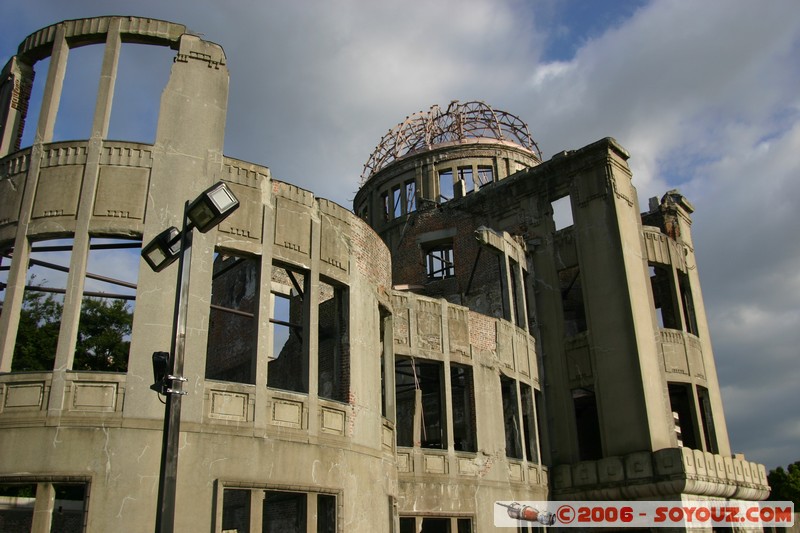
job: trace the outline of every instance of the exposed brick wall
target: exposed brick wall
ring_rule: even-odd
[[[495,351],[497,347],[496,328],[496,321],[492,318],[473,311],[469,311],[469,328],[470,344],[477,349],[488,351]]]
[[[377,286],[387,293],[391,287],[391,264],[392,260],[388,249],[380,238],[364,221],[353,216],[352,221],[352,239],[355,264],[359,274],[365,278],[368,282]]]

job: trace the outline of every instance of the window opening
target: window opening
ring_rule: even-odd
[[[268,387],[308,394],[308,351],[305,347],[306,337],[303,331],[304,316],[306,312],[304,296],[308,289],[308,277],[302,272],[277,264],[272,267],[271,294],[273,303],[270,321],[273,334],[273,347],[272,356],[268,364]]]
[[[336,496],[325,494],[317,494],[317,533],[336,533]]]
[[[699,333],[689,278],[686,274],[678,271],[679,286],[686,325],[686,331],[691,334],[697,336]]]
[[[403,207],[401,191],[401,187],[399,186],[392,189],[391,193],[392,201],[392,218],[394,219],[399,217],[403,215],[402,209]]]
[[[105,46],[98,45],[70,48],[63,83],[59,106],[53,136],[53,141],[84,139],[90,139]]]
[[[449,168],[448,170],[443,170],[439,172],[439,187],[440,191],[439,202],[442,203],[449,201],[454,197],[454,191],[453,172]]]
[[[422,526],[419,533],[451,533],[450,522],[450,518],[427,517],[422,518]]]
[[[579,267],[576,266],[559,271],[559,276],[565,332],[566,337],[570,337],[587,330],[586,314],[583,300],[581,274]]]
[[[5,299],[11,260],[11,248],[0,250],[0,315],[2,311]]]
[[[381,194],[381,202],[383,211],[383,215],[384,221],[388,221],[390,213],[389,195],[388,191]]]
[[[307,494],[290,492],[267,491],[265,497],[263,505],[263,533],[306,533],[307,529],[306,525],[307,517]]]
[[[391,316],[389,312],[386,308],[379,306],[380,361],[381,383],[381,413],[383,417],[390,418],[390,404],[391,400],[390,396],[389,383],[387,372],[389,371],[388,365],[390,365],[393,334],[390,329],[391,325]]]
[[[593,391],[586,388],[580,388],[572,390],[578,444],[579,460],[583,461],[588,460],[596,460],[602,458],[602,452],[599,419],[595,394]]]
[[[416,210],[416,180],[410,180],[405,183],[405,199],[406,203],[405,210],[406,213],[410,213]]]
[[[573,216],[569,194],[566,196],[552,202],[551,205],[553,212],[553,219],[555,226],[555,232],[573,225]]]
[[[255,377],[257,324],[256,315],[259,305],[259,259],[222,252],[217,252],[214,257],[206,358],[206,379],[255,384]]]
[[[501,316],[505,320],[510,321],[511,319],[510,311],[506,295],[508,291],[506,285],[504,271],[505,273],[505,256],[502,254],[498,254],[497,256],[498,273],[500,281],[499,285],[500,293]]]
[[[350,369],[348,292],[346,287],[332,284],[320,280],[320,290],[318,310],[318,376],[319,396],[325,398],[341,402],[347,402],[349,390],[349,373]]]
[[[474,386],[473,381],[472,368],[464,365],[450,364],[452,404],[453,435],[455,450],[469,452],[477,452],[476,433]]]
[[[71,238],[36,242],[32,244],[25,285],[23,299],[12,362],[12,371],[49,371],[53,368],[62,314],[73,241]]]
[[[452,242],[439,244],[427,249],[425,254],[426,274],[429,279],[443,279],[455,276],[453,257],[453,247]]]
[[[413,517],[400,517],[399,520],[400,529],[400,533],[418,533],[416,527],[416,519]]]
[[[155,142],[161,95],[167,84],[175,52],[167,47],[134,43],[123,43],[120,49],[112,109],[110,118],[108,138],[135,141],[151,144]]]
[[[123,239],[91,237],[83,299],[81,306],[78,335],[73,364],[73,370],[109,371],[125,372],[127,368],[140,260],[141,242]]]
[[[37,129],[43,95],[50,63],[50,58],[49,56],[36,62],[33,67],[34,75],[30,97],[22,126],[22,134],[20,138],[20,147],[26,147],[31,146],[35,139],[35,134]]]
[[[524,301],[520,301],[524,298],[524,292],[519,283],[519,279],[517,273],[519,268],[518,263],[513,260],[509,260],[511,285],[510,294],[512,298],[514,310],[515,322],[518,327],[526,328],[524,316]]]
[[[477,168],[477,176],[476,189],[482,187],[491,183],[494,181],[494,174],[492,166],[480,166],[480,164]]]
[[[395,363],[395,379],[397,414],[398,420],[396,426],[398,446],[413,446],[415,437],[414,422],[419,420],[420,446],[426,448],[445,449],[447,441],[445,427],[443,368],[442,362],[432,361],[423,361],[405,357],[397,357]]]
[[[522,399],[522,412],[524,433],[527,450],[527,458],[529,462],[539,463],[538,446],[538,439],[535,414],[534,409],[534,399],[531,386],[527,384],[520,382],[520,391]]]
[[[503,413],[506,453],[507,457],[519,459],[523,458],[521,442],[520,425],[516,385],[514,380],[501,374],[500,379]]]
[[[678,437],[679,442],[679,446],[683,446],[693,449],[699,449],[701,448],[696,430],[696,418],[694,415],[694,401],[692,397],[690,385],[679,383],[668,383],[668,389],[669,399],[675,425],[675,431]]]
[[[671,269],[660,266],[650,265],[649,270],[657,321],[660,328],[681,329],[680,322],[680,318],[674,295],[675,295],[674,285],[672,277]]]
[[[703,431],[706,444],[706,451],[716,454],[720,453],[719,452],[714,423],[712,414],[710,397],[707,389],[697,385],[697,392]]]
[[[82,533],[85,529],[88,494],[88,485],[84,483],[54,483],[42,482],[39,483],[0,484],[0,531],[30,531],[32,527],[34,509],[37,498],[48,500],[53,499],[51,517],[51,527],[50,531],[68,533]]]
[[[223,494],[222,531],[250,532],[251,499],[251,491],[244,489],[224,489]]]
[[[457,170],[458,174],[458,178],[464,185],[466,191],[471,191],[477,189],[473,180],[473,170],[471,166],[469,167],[459,167]]]

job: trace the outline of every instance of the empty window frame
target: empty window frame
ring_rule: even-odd
[[[477,170],[476,189],[482,187],[491,183],[494,181],[494,171],[492,166],[478,165]]]
[[[519,274],[520,271],[518,263],[513,260],[509,260],[511,289],[510,294],[512,298],[514,311],[515,324],[519,327],[527,329],[524,310],[525,308],[525,292],[521,284],[521,280]]]
[[[469,518],[457,517],[401,516],[399,519],[400,529],[400,533],[472,533],[472,520]]]
[[[335,495],[310,492],[295,492],[276,490],[233,488],[224,488],[221,523],[222,532],[233,531],[246,532],[255,531],[267,533],[306,533],[311,530],[320,533],[335,533],[337,529],[337,504]],[[309,513],[309,507],[314,504]]]
[[[302,272],[282,264],[276,264],[272,267],[271,290],[271,312],[270,319],[273,341],[272,354],[269,361],[267,383],[269,387],[293,392],[308,393],[309,372],[307,340],[303,330],[307,308],[304,295],[308,292],[309,277]]]
[[[562,302],[564,320],[565,336],[570,337],[587,330],[586,315],[582,291],[581,273],[578,265],[558,272]]]
[[[90,138],[98,91],[105,46],[82,46],[80,47],[71,47],[68,53],[69,58],[64,73],[62,89],[58,103],[58,111],[52,140],[57,141]]]
[[[602,455],[602,450],[599,419],[595,393],[587,388],[579,388],[572,391],[579,459],[581,461],[601,459]]]
[[[406,357],[397,357],[395,361],[395,397],[397,412],[396,432],[398,446],[414,446],[416,439],[423,448],[447,449],[443,367],[442,362],[415,359]]]
[[[438,172],[439,184],[439,203],[444,203],[454,198],[454,188],[453,173],[451,169],[447,169]]]
[[[457,170],[458,179],[464,186],[465,191],[471,191],[476,189],[473,179],[473,168],[470,166],[466,167],[459,167]]]
[[[12,247],[0,249],[0,314],[2,313],[2,309],[5,301],[6,293],[6,289],[12,254]]]
[[[522,415],[526,449],[527,453],[526,456],[529,462],[539,463],[538,444],[538,439],[533,391],[531,387],[527,384],[520,382],[520,391],[522,402]]]
[[[518,400],[516,384],[515,380],[500,374],[500,381],[502,402],[505,439],[506,456],[511,458],[522,459],[523,457],[521,437],[521,427],[519,415]]]
[[[381,194],[381,204],[383,216],[383,221],[388,221],[390,217],[390,200],[389,193],[388,191]]]
[[[398,186],[393,188],[391,192],[392,204],[392,218],[397,218],[403,215],[403,210],[402,191],[400,186]]]
[[[0,531],[30,531],[32,527],[34,508],[38,498],[42,509],[50,509],[51,530],[66,533],[80,533],[86,531],[86,521],[89,487],[88,483],[78,483],[24,482],[12,484],[0,483],[0,496],[5,501],[0,512]]]
[[[410,213],[416,210],[416,181],[412,179],[413,180],[406,181],[404,185],[405,203],[405,213]]]
[[[91,237],[83,297],[81,306],[78,335],[72,369],[77,370],[108,371],[125,372],[127,368],[141,249],[141,242],[122,239]]]
[[[348,402],[350,363],[349,320],[348,291],[346,286],[326,282],[321,279],[319,283],[320,291],[318,303],[318,393],[320,397],[342,402]]]
[[[657,321],[660,328],[681,329],[680,324],[680,317],[675,296],[677,293],[674,286],[672,271],[669,267],[650,264],[649,269]]]
[[[109,128],[108,138],[135,141],[151,144],[155,143],[158,115],[152,111],[159,109],[162,92],[167,85],[174,56],[174,52],[164,46],[145,46],[134,43],[123,43],[120,50]]]
[[[453,430],[454,447],[456,451],[477,452],[477,445],[475,411],[475,399],[472,368],[464,365],[452,364],[450,366]]]
[[[573,216],[570,198],[568,195],[551,202],[551,207],[553,211],[553,219],[555,227],[555,232],[573,225]]]
[[[48,371],[53,369],[62,315],[73,242],[72,238],[43,241],[32,243],[12,363],[12,371]]]
[[[689,277],[685,274],[678,271],[679,288],[681,300],[687,332],[696,336],[700,334],[699,333]]]
[[[256,258],[221,252],[217,252],[214,259],[206,357],[206,379],[255,384],[256,367],[257,314],[259,303],[259,284],[260,261]]]
[[[694,449],[701,449],[700,441],[697,430],[697,425],[698,421],[695,415],[694,401],[690,384],[680,383],[668,383],[668,390],[670,405],[675,423],[675,431],[678,437],[679,445]]]
[[[25,93],[29,91],[29,97],[26,103],[27,109],[24,113],[24,118],[20,125],[21,134],[18,138],[20,142],[16,148],[30,146],[33,144],[38,124],[39,115],[50,62],[49,56],[37,61],[34,65],[34,75],[32,80],[22,80],[20,91],[20,102],[22,104]]]
[[[381,391],[381,416],[394,420],[394,399],[393,390],[394,376],[391,372],[393,359],[392,354],[393,334],[391,314],[385,307],[379,305],[379,311],[380,359]]]
[[[427,277],[432,280],[443,279],[455,276],[455,272],[453,258],[453,246],[452,242],[444,242],[429,247],[425,249],[425,264]]]
[[[697,393],[703,432],[706,444],[706,451],[716,454],[719,452],[709,393],[705,387],[697,386]]]

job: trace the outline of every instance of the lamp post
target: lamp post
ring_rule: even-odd
[[[175,509],[180,428],[181,399],[187,392],[182,390],[182,384],[187,380],[183,375],[188,303],[188,292],[192,242],[194,229],[204,233],[215,227],[239,206],[238,200],[223,182],[219,182],[204,192],[192,202],[185,202],[181,232],[172,226],[158,235],[142,250],[142,257],[155,272],[161,271],[177,259],[179,263],[170,353],[154,352],[153,363],[155,383],[151,388],[166,396],[155,533],[173,533],[175,522]]]

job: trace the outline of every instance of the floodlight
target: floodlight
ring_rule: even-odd
[[[205,191],[196,199],[191,203],[187,210],[187,215],[194,227],[198,229],[201,233],[205,233],[221,222],[235,210],[239,205],[239,201],[224,182],[219,182]]]
[[[142,250],[141,254],[153,271],[159,272],[167,267],[179,257],[180,253],[180,233],[178,229],[173,226],[161,232],[146,246]]]

